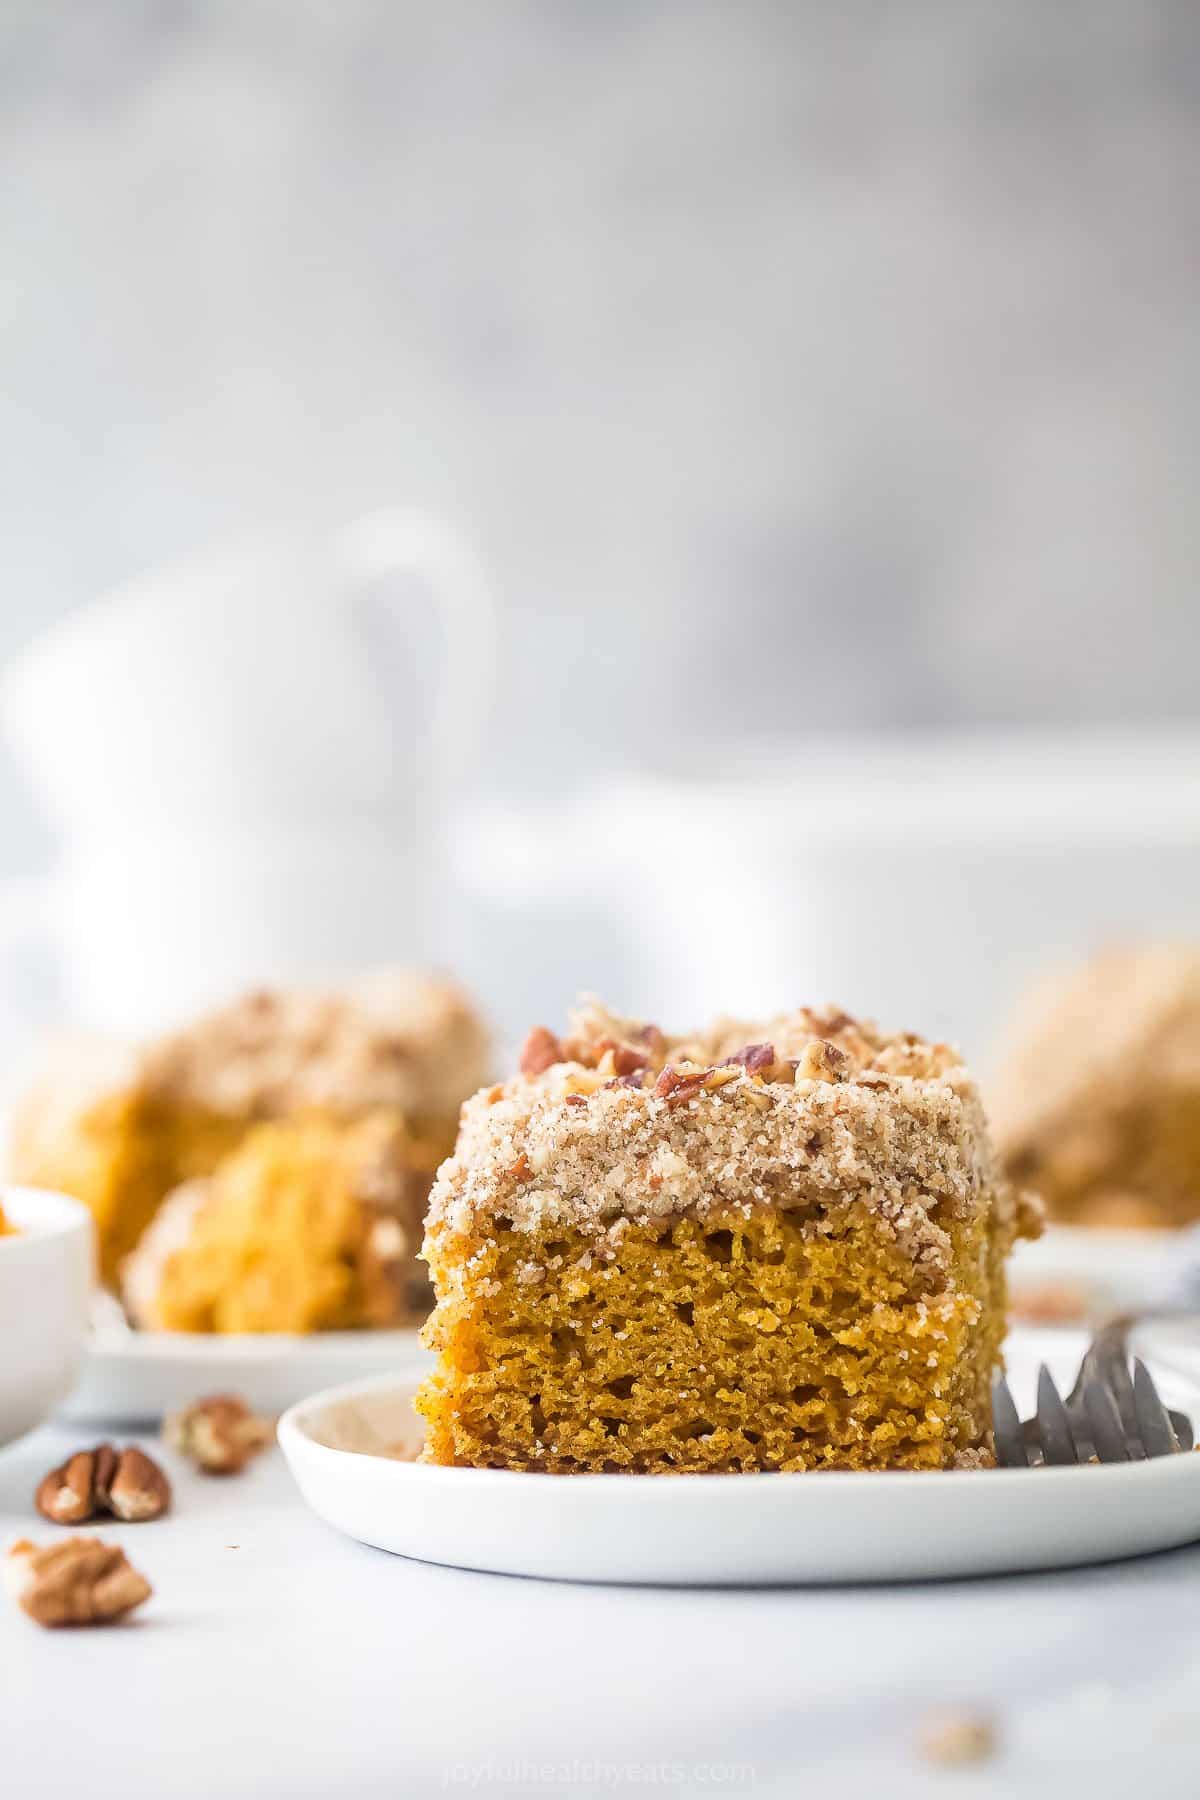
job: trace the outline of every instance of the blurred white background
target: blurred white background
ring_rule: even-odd
[[[1200,12],[1182,0],[876,4],[412,0],[7,0],[0,14],[0,345],[6,457],[0,493],[0,657],[110,584],[264,523],[337,522],[394,499],[428,505],[460,526],[492,569],[505,620],[499,701],[475,783],[484,796],[567,798],[599,772],[678,763],[831,730],[930,725],[1187,724],[1199,710],[1196,309],[1200,291]],[[12,763],[0,764],[0,874],[45,865],[51,840]],[[479,945],[466,958],[476,976],[497,958]]]

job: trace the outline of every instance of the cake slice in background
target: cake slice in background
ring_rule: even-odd
[[[460,1102],[487,1076],[488,1038],[477,1011],[456,984],[430,975],[397,971],[379,974],[341,991],[254,992],[156,1042],[134,1049],[92,1044],[70,1047],[48,1065],[15,1112],[8,1169],[15,1179],[71,1193],[87,1203],[96,1221],[102,1279],[111,1287],[167,1195],[182,1184],[211,1175],[267,1121],[325,1121],[329,1132],[380,1119],[400,1185],[424,1195],[438,1163],[453,1145]],[[272,1182],[293,1151],[276,1147],[259,1165]],[[296,1168],[306,1161],[298,1143]]]
[[[1037,1187],[1053,1220],[1102,1227],[1182,1226],[1200,1218],[1200,947],[1186,945],[1146,944],[1111,948],[1069,971],[1050,977],[1026,995],[1011,1026],[1004,1058],[988,1096],[1000,1154],[1012,1179]]]
[[[122,1294],[131,1323],[144,1329],[201,1332],[308,1331],[410,1325],[429,1312],[428,1283],[417,1257],[432,1166],[392,1111],[381,1110],[348,1122],[313,1113],[255,1125],[210,1176],[187,1181],[169,1195],[123,1267]]]
[[[468,1101],[456,1150],[435,1181],[424,1242],[438,1301],[425,1335],[440,1361],[416,1401],[428,1424],[426,1459],[439,1463],[545,1471],[722,1471],[971,1467],[991,1460],[991,1383],[1005,1327],[1005,1258],[1016,1236],[1038,1231],[1037,1207],[1020,1200],[996,1167],[976,1089],[953,1051],[836,1015],[801,1010],[755,1026],[725,1022],[694,1038],[674,1038],[591,1005],[576,1016],[565,1042],[541,1028],[529,1036],[519,1076]]]

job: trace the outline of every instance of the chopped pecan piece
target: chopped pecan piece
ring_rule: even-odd
[[[822,1037],[831,1037],[849,1029],[855,1029],[855,1021],[843,1009],[825,1013],[810,1013],[814,1026]]]
[[[739,1063],[750,1074],[760,1073],[772,1067],[776,1060],[774,1047],[770,1042],[748,1045],[727,1060],[726,1066]]]
[[[813,1039],[805,1048],[795,1067],[795,1081],[814,1080],[824,1082],[839,1082],[845,1080],[848,1061],[846,1054],[834,1044],[822,1039]]]
[[[41,1515],[53,1522],[72,1525],[81,1523],[106,1512],[125,1522],[144,1522],[161,1516],[169,1507],[172,1492],[167,1477],[154,1461],[135,1446],[119,1451],[107,1443],[76,1453],[42,1480],[35,1494],[35,1504]]]
[[[528,1033],[519,1056],[519,1068],[521,1073],[528,1076],[538,1075],[564,1059],[564,1051],[556,1036],[545,1027],[536,1025]]]
[[[79,1536],[40,1547],[25,1539],[13,1545],[5,1560],[5,1581],[21,1608],[36,1622],[46,1627],[109,1623],[125,1615],[144,1602],[153,1591],[144,1577],[128,1561],[123,1550],[89,1536]]]
[[[718,1091],[723,1087],[740,1078],[740,1068],[722,1065],[708,1072],[703,1085],[707,1091]]]
[[[164,1436],[173,1447],[193,1460],[205,1472],[216,1474],[236,1474],[271,1441],[274,1431],[273,1422],[254,1413],[239,1395],[214,1395],[199,1399],[179,1413],[168,1417],[164,1424]]]
[[[642,1071],[648,1067],[650,1060],[649,1051],[610,1037],[602,1037],[590,1046],[586,1055],[581,1051],[575,1052],[574,1061],[593,1062],[600,1072],[621,1077]]]
[[[685,1103],[701,1092],[710,1071],[704,1070],[683,1072],[668,1064],[662,1071],[655,1083],[653,1093],[671,1107]]]
[[[604,1083],[605,1090],[624,1088],[636,1091],[642,1090],[644,1083],[643,1078],[646,1072],[643,1068],[625,1075],[614,1076]]]

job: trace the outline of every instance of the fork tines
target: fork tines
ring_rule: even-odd
[[[1006,1380],[998,1376],[993,1385],[993,1428],[998,1464],[1012,1468],[1142,1460],[1172,1454],[1191,1448],[1193,1437],[1190,1420],[1165,1408],[1144,1361],[1135,1358],[1132,1379],[1124,1355],[1106,1344],[1088,1352],[1073,1392],[1064,1401],[1046,1365],[1039,1368],[1036,1415],[1022,1425]]]
[[[1077,1442],[1065,1407],[1047,1367],[1043,1364],[1039,1369],[1037,1395],[1037,1412],[1036,1417],[1044,1460],[1047,1464],[1062,1465],[1089,1460],[1081,1452],[1081,1445]]]
[[[1174,1453],[1181,1448],[1171,1418],[1163,1404],[1147,1368],[1141,1358],[1134,1360],[1133,1387],[1134,1404],[1138,1427],[1146,1455],[1151,1457]]]
[[[1095,1377],[1084,1382],[1082,1393],[1085,1414],[1089,1424],[1096,1454],[1101,1462],[1118,1462],[1145,1458],[1146,1452],[1135,1432],[1127,1439],[1120,1409],[1113,1391]]]

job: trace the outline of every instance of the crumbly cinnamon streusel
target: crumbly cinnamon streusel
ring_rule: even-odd
[[[443,1166],[430,1201],[429,1226],[467,1232],[501,1211],[517,1230],[624,1219],[644,1222],[690,1211],[699,1217],[728,1206],[795,1209],[823,1194],[855,1191],[881,1216],[881,1227],[914,1255],[937,1260],[946,1252],[945,1218],[966,1215],[986,1181],[994,1178],[977,1090],[954,1051],[904,1035],[885,1036],[869,1024],[804,1009],[755,1026],[722,1020],[707,1033],[668,1039],[658,1032],[648,1046],[638,1024],[609,1015],[593,1001],[572,1016],[572,1029],[560,1046],[562,1061],[477,1094],[465,1104],[456,1154]],[[617,1076],[615,1063],[644,1053],[642,1068]],[[667,1067],[681,1079],[682,1103],[661,1078]],[[1003,1209],[1016,1204],[1006,1189],[998,1202]],[[727,1061],[750,1049],[749,1063]]]
[[[141,1077],[148,1092],[222,1113],[274,1118],[312,1108],[344,1113],[392,1106],[413,1120],[454,1114],[465,1093],[486,1078],[489,1044],[478,1014],[458,987],[447,980],[411,971],[386,971],[337,990],[263,990],[246,995],[147,1048]]]

